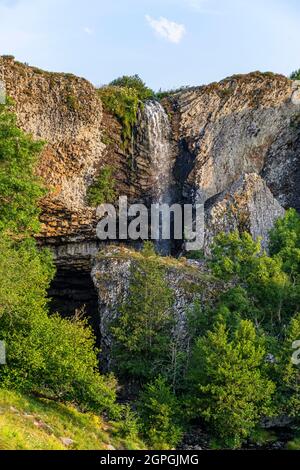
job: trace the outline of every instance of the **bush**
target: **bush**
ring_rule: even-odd
[[[97,352],[94,348],[94,338],[91,330],[84,321],[77,320],[69,321],[56,315],[49,317],[45,314],[33,317],[28,329],[3,333],[7,346],[7,365],[3,369],[1,376],[3,386],[9,388],[16,388],[23,391],[40,394],[48,398],[56,399],[68,402],[74,402],[83,408],[99,412],[108,411],[113,411],[116,396],[115,391],[115,383],[113,378],[105,378],[97,373],[98,365]]]
[[[192,390],[189,405],[191,416],[203,418],[208,424],[221,446],[236,448],[240,446],[242,441],[247,438],[261,417],[270,411],[271,399],[275,389],[274,384],[264,375],[264,366],[265,350],[261,340],[256,334],[253,324],[247,320],[243,320],[236,329],[231,340],[224,321],[218,321],[214,328],[203,337],[198,339],[194,351],[190,367],[189,377]]]
[[[166,450],[174,448],[181,440],[183,433],[182,427],[180,423],[181,419],[179,402],[165,381],[162,377],[158,377],[153,383],[149,384],[141,395],[138,408],[142,424],[142,431],[151,448],[155,450]]]
[[[140,102],[138,95],[135,89],[110,86],[106,86],[98,90],[99,95],[103,104],[107,111],[108,111],[116,117],[122,126],[122,138],[124,149],[128,150],[131,144],[133,135],[133,129],[137,121],[137,114]]]
[[[137,74],[132,76],[123,76],[113,81],[107,86],[102,87],[98,91],[102,102],[106,109],[117,118],[122,126],[122,138],[125,150],[131,150],[130,147],[133,136],[133,130],[137,121],[137,115],[139,107],[144,100],[152,98],[154,94],[152,90],[147,87]]]
[[[29,234],[38,232],[40,225],[38,220],[40,211],[37,205],[38,201],[45,193],[42,183],[39,178],[34,175],[34,171],[38,157],[44,145],[42,142],[35,142],[31,136],[27,135],[16,126],[16,116],[9,109],[10,100],[6,105],[0,105],[0,231],[4,231],[10,234],[14,234],[20,237],[24,237]]]
[[[113,203],[116,197],[115,185],[115,181],[113,177],[113,170],[111,166],[106,165],[101,171],[99,176],[95,180],[93,184],[89,187],[87,193],[88,203],[92,206],[97,206],[106,203]]]
[[[137,75],[133,75],[131,76],[123,76],[116,79],[112,81],[109,85],[112,86],[130,89],[134,89],[137,93],[138,97],[141,101],[148,99],[150,99],[154,97],[154,91],[149,88],[146,85],[141,78]]]
[[[290,79],[293,80],[300,80],[300,69],[297,70],[291,73],[293,74],[290,75]]]
[[[84,320],[75,317],[71,322],[56,315],[49,317],[47,313],[47,303],[46,294],[53,272],[51,261],[47,253],[39,253],[32,241],[24,242],[16,247],[8,240],[0,239],[0,338],[6,342],[7,352],[7,364],[0,369],[0,386],[38,393],[53,398],[74,402],[89,409],[114,411],[115,391],[115,381],[112,377],[105,378],[97,373],[98,367],[97,352],[94,348],[94,335]]]
[[[136,380],[143,383],[153,379],[159,373],[168,373],[170,366],[170,355],[172,339],[172,329],[174,322],[171,308],[173,304],[173,293],[166,283],[164,275],[165,273],[159,262],[151,244],[146,243],[143,252],[143,259],[132,268],[131,279],[128,296],[119,309],[119,315],[111,329],[114,337],[114,346],[112,356],[116,371],[123,378]]]

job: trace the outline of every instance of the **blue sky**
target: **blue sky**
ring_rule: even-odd
[[[165,89],[186,85],[197,85],[218,80],[235,73],[243,73],[255,70],[270,71],[287,74],[300,66],[300,2],[295,0],[64,0],[0,0],[0,54],[13,54],[19,60],[48,70],[70,72],[86,77],[96,85],[104,84],[121,75],[138,73],[153,89]]]

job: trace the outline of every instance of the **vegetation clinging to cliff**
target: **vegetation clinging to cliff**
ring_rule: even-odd
[[[77,316],[70,320],[64,319],[57,315],[49,316],[47,292],[54,273],[50,252],[38,249],[32,235],[39,228],[37,203],[43,192],[40,181],[34,176],[37,159],[42,145],[23,133],[16,125],[16,117],[4,106],[0,107],[0,197],[2,204],[0,212],[0,339],[5,341],[7,363],[0,368],[0,388],[7,388],[44,396],[50,399],[71,402],[86,410],[93,410],[99,413],[106,411],[110,416],[121,417],[124,411],[116,402],[116,382],[113,377],[100,374],[98,370],[98,352],[95,346],[95,339],[92,331],[85,321]]]
[[[0,104],[0,229],[17,237],[23,237],[27,234],[36,233],[39,229],[39,215],[40,211],[37,204],[39,200],[45,193],[42,182],[34,173],[34,169],[41,150],[44,144],[40,141],[35,141],[28,135],[18,128],[16,122],[16,117],[10,110],[10,100],[6,105]]]
[[[88,203],[92,206],[97,206],[106,203],[113,203],[116,197],[115,185],[115,181],[113,177],[113,167],[107,165],[101,169],[100,173],[92,184],[88,189],[87,193]]]
[[[115,339],[114,358],[115,369],[119,373],[120,377],[136,381],[141,384],[145,384],[149,380],[154,379],[158,373],[166,373],[170,368],[168,354],[171,348],[172,337],[171,332],[174,321],[172,316],[173,295],[171,289],[166,284],[162,267],[157,263],[155,253],[151,243],[146,243],[143,252],[143,257],[138,264],[132,271],[132,276],[128,298],[123,303],[120,307],[120,315],[113,326],[112,331]]]
[[[125,150],[129,150],[132,139],[134,126],[136,126],[138,109],[144,100],[152,98],[154,96],[154,92],[145,85],[138,75],[131,76],[124,76],[116,79],[107,86],[97,89],[102,102],[106,109],[116,117],[122,126],[122,138]]]
[[[293,80],[300,80],[300,69],[297,70],[291,73],[293,74],[290,75],[290,79]]]

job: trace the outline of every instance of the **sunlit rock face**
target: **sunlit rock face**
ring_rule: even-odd
[[[39,237],[41,243],[52,248],[58,271],[50,289],[54,308],[68,315],[86,303],[87,315],[91,318],[109,368],[111,343],[110,324],[118,313],[118,307],[127,295],[132,271],[138,261],[131,249],[134,243],[128,240],[126,249],[119,246],[112,249],[106,242],[99,243],[96,236],[96,210],[87,203],[87,191],[106,164],[113,167],[117,195],[128,196],[130,202],[144,203],[149,207],[152,202],[191,204],[201,200],[205,205],[205,253],[209,254],[214,237],[221,231],[248,230],[255,239],[261,236],[263,248],[267,248],[268,232],[287,207],[294,207],[300,211],[300,84],[279,75],[255,73],[227,78],[219,83],[186,89],[165,98],[160,102],[148,100],[139,110],[130,148],[123,147],[121,123],[105,110],[94,87],[84,79],[67,74],[49,73],[17,62],[7,56],[3,61],[5,83],[8,95],[15,101],[12,107],[16,113],[19,126],[36,138],[45,140],[46,144],[38,165],[38,172],[49,188],[49,194],[41,203],[42,230]],[[200,302],[213,302],[223,287],[205,271],[204,263],[162,257],[160,262],[165,263],[166,282],[174,290],[175,300],[176,329],[183,348],[187,346],[185,323],[187,307],[196,300]],[[172,255],[182,255],[182,243],[172,243]],[[163,254],[170,253],[170,244],[166,247],[158,243],[158,249]]]
[[[140,109],[130,149],[124,150],[120,123],[104,109],[95,88],[87,81],[69,74],[50,73],[19,63],[9,57],[3,59],[6,91],[14,100],[14,106],[20,127],[47,142],[39,163],[38,172],[44,179],[50,190],[49,194],[42,202],[42,230],[40,237],[42,243],[55,246],[56,263],[64,264],[68,256],[80,264],[80,253],[91,262],[96,248],[96,211],[87,203],[87,190],[106,164],[113,166],[117,194],[129,196],[129,202],[142,202],[149,206],[151,202],[184,203],[195,203],[196,197],[206,204],[206,228],[205,249],[209,251],[209,245],[217,231],[232,228],[248,228],[254,236],[261,235],[265,247],[267,240],[267,232],[283,209],[291,206],[300,209],[299,189],[300,123],[300,84],[279,75],[256,73],[232,77],[210,85],[185,89],[159,102],[149,100]],[[237,204],[238,195],[244,192],[246,187],[246,202]],[[237,213],[234,219],[226,213],[234,206]],[[178,244],[178,254],[182,247]],[[165,254],[170,252],[169,245]]]
[[[255,173],[245,175],[231,185],[228,189],[221,193],[215,198],[211,198],[206,208],[205,235],[205,244],[204,251],[209,254],[211,245],[214,238],[220,232],[229,232],[237,230],[241,233],[245,231],[251,234],[255,240],[262,239],[262,249],[267,249],[268,239],[268,234],[277,218],[283,216],[285,211],[272,194],[264,180]]]
[[[290,206],[300,208],[299,192],[296,190],[299,186],[300,124],[299,118],[300,114],[299,83],[293,82],[282,76],[270,74],[253,73],[248,75],[230,77],[222,82],[198,88],[188,89],[176,96],[176,106],[180,115],[179,128],[179,139],[185,151],[181,158],[186,158],[186,152],[193,156],[191,168],[184,183],[202,191],[204,201],[227,189],[245,173],[256,173],[261,175],[279,203],[285,207]]]

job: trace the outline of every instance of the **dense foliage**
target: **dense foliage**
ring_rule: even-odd
[[[299,266],[300,228],[300,216],[293,210],[289,210],[284,217],[278,220],[270,234],[270,254],[263,251],[259,240],[255,242],[248,233],[230,233],[217,236],[208,262],[214,275],[226,282],[227,288],[219,292],[213,303],[202,304],[198,301],[191,305],[186,313],[186,325],[189,348],[182,351],[176,341],[176,330],[172,305],[172,293],[168,289],[165,274],[160,269],[159,258],[154,255],[150,246],[146,245],[143,262],[132,273],[130,294],[119,310],[119,317],[114,327],[116,346],[113,359],[117,362],[116,370],[121,379],[138,381],[142,390],[139,409],[143,434],[150,446],[159,446],[159,442],[168,448],[176,445],[180,438],[182,429],[187,429],[190,423],[204,423],[216,447],[236,448],[252,436],[259,435],[258,427],[262,418],[286,415],[299,420],[299,368],[290,361],[293,353],[292,343],[300,339]],[[179,402],[182,412],[173,414],[170,410],[176,409]]]
[[[38,201],[44,193],[44,190],[40,180],[35,176],[33,171],[38,157],[43,146],[43,142],[35,142],[32,138],[21,131],[17,126],[16,121],[16,117],[10,110],[8,105],[0,104],[0,230],[16,236],[23,237],[28,233],[37,232],[39,228],[38,220],[39,212],[37,205]]]
[[[116,117],[122,126],[122,137],[125,149],[129,151],[133,136],[133,130],[136,123],[138,110],[144,101],[153,97],[154,93],[151,89],[148,88],[138,75],[134,75],[132,76],[124,76],[114,80],[110,84],[99,89],[98,92],[102,102],[106,109]]]
[[[242,320],[234,332],[230,332],[224,320],[220,319],[211,330],[204,336],[199,338],[196,342],[190,367],[190,378],[192,396],[189,407],[193,416],[204,418],[214,433],[220,440],[220,444],[235,448],[240,446],[242,439],[247,437],[262,416],[267,415],[270,410],[271,398],[276,386],[268,379],[263,371],[263,365],[266,352],[263,343],[256,333],[254,325],[248,320]]]
[[[115,341],[115,346],[113,356],[115,367],[119,374],[127,380],[133,379],[143,383],[154,378],[160,373],[167,373],[170,367],[170,356],[172,337],[172,328],[174,324],[172,313],[173,295],[165,280],[163,268],[157,262],[157,258],[151,244],[146,243],[143,252],[143,259],[132,270],[132,277],[128,297],[120,307],[120,314],[112,328]]]
[[[35,175],[35,167],[42,145],[23,133],[16,125],[16,118],[7,106],[0,106],[0,340],[5,340],[7,348],[7,364],[0,367],[0,386],[75,404],[83,409],[118,417],[118,433],[124,437],[135,438],[139,429],[150,447],[165,449],[173,448],[179,443],[185,430],[192,424],[204,426],[218,447],[239,447],[256,432],[264,416],[286,416],[293,419],[294,428],[299,429],[300,409],[300,369],[296,362],[291,360],[293,352],[299,359],[300,318],[300,218],[295,210],[288,210],[283,218],[279,219],[270,233],[269,252],[263,251],[259,240],[254,241],[249,234],[236,232],[217,235],[207,265],[215,276],[225,283],[224,289],[215,292],[212,300],[205,303],[198,301],[190,305],[183,320],[189,347],[182,350],[177,337],[173,290],[167,281],[166,266],[156,254],[152,245],[148,243],[132,265],[129,294],[119,305],[117,317],[111,326],[113,345],[111,361],[121,385],[131,385],[138,398],[134,403],[135,413],[126,405],[119,405],[116,401],[118,387],[114,376],[99,374],[98,352],[92,330],[79,315],[69,320],[48,313],[47,291],[55,270],[48,250],[38,250],[32,236],[39,229],[37,204],[44,193],[43,185]],[[138,77],[123,77],[101,91],[122,121],[126,114],[125,135],[129,138],[139,104],[149,93]],[[106,166],[89,192],[90,203],[97,205],[114,199],[112,170]],[[194,257],[203,257],[203,253],[194,253]],[[124,98],[115,101],[116,93]]]
[[[138,96],[138,97],[141,101],[155,97],[154,96],[154,91],[149,88],[146,85],[141,78],[137,75],[134,75],[130,76],[123,76],[116,79],[112,81],[109,85],[119,87],[133,89],[135,90]]]
[[[142,426],[142,431],[150,446],[155,449],[171,449],[175,447],[182,437],[183,431],[181,423],[182,419],[180,408],[180,403],[168,385],[165,379],[159,376],[156,380],[148,384],[141,395],[138,405]]]
[[[16,125],[16,118],[6,105],[0,107],[0,199],[1,203],[0,216],[0,339],[5,341],[7,352],[7,364],[0,367],[0,386],[43,395],[49,398],[73,402],[82,407],[100,412],[105,410],[113,415],[117,415],[120,410],[115,402],[116,394],[116,384],[114,378],[100,375],[98,371],[98,351],[94,348],[95,341],[91,329],[84,320],[77,317],[71,320],[62,319],[59,315],[48,316],[48,306],[47,291],[54,273],[51,257],[48,251],[38,249],[31,235],[39,229],[37,202],[44,193],[41,183],[34,175],[35,166],[42,145],[23,133]]]

